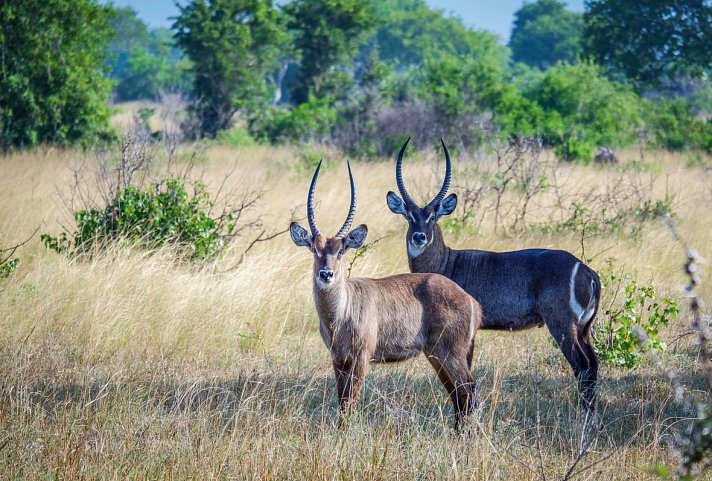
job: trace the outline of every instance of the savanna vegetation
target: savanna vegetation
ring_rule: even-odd
[[[150,28],[132,11],[85,0],[0,4],[0,468],[1,479],[707,479],[712,461],[710,319],[703,299],[712,299],[712,276],[707,264],[712,243],[712,99],[709,2],[587,1],[584,13],[570,12],[557,0],[537,0],[518,9],[508,43],[417,0],[294,0],[278,6],[267,0],[195,0],[182,2],[171,29]],[[312,296],[311,257],[288,241],[288,222],[304,218],[308,181],[319,158],[324,158],[316,205],[320,228],[331,233],[342,224],[349,200],[345,158],[352,158],[358,198],[356,221],[370,226],[366,245],[344,258],[350,275],[376,277],[407,271],[404,222],[386,208],[385,192],[395,189],[393,155],[409,135],[415,148],[405,159],[405,179],[416,202],[431,198],[442,182],[443,158],[436,142],[441,135],[452,149],[457,211],[439,221],[449,245],[501,251],[537,247],[569,250],[597,271],[605,285],[592,342],[602,361],[597,418],[593,424],[581,411],[571,370],[546,330],[477,333],[473,373],[480,387],[481,406],[462,437],[452,434],[450,401],[425,358],[373,368],[347,429],[337,429],[335,389],[330,357],[320,337]],[[603,147],[615,150],[616,164],[594,164],[594,155]]]

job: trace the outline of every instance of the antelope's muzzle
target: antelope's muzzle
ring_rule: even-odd
[[[319,271],[319,277],[322,282],[329,283],[333,280],[334,274],[335,273],[331,270],[323,269]]]
[[[413,245],[420,247],[424,246],[427,242],[427,238],[425,233],[423,232],[417,232],[413,233],[412,238]]]

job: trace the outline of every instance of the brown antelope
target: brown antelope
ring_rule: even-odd
[[[441,138],[446,160],[445,178],[439,193],[424,208],[419,207],[407,193],[402,177],[401,166],[408,139],[399,152],[396,163],[396,180],[402,199],[392,192],[387,193],[387,204],[392,212],[403,215],[409,224],[406,238],[408,261],[411,272],[438,273],[450,278],[467,292],[476,295],[484,313],[482,329],[518,330],[546,325],[572,368],[578,381],[580,395],[585,407],[592,412],[595,408],[595,391],[598,367],[597,355],[589,343],[591,326],[598,308],[600,296],[600,280],[595,272],[570,253],[563,250],[531,249],[508,252],[493,252],[473,249],[459,250],[449,248],[444,242],[438,219],[453,212],[457,204],[456,194],[445,197],[450,184],[451,164],[447,148]]]
[[[455,430],[459,428],[463,417],[475,409],[476,397],[475,386],[470,372],[475,333],[481,322],[481,310],[479,304],[462,289],[450,280],[437,274],[402,274],[378,279],[346,277],[341,257],[347,250],[359,248],[364,243],[367,233],[367,225],[361,225],[350,231],[356,208],[356,194],[350,163],[348,167],[351,190],[351,201],[346,221],[334,237],[328,238],[318,230],[314,217],[314,191],[320,168],[321,161],[315,171],[309,190],[307,202],[307,216],[311,234],[295,222],[290,225],[291,238],[296,245],[310,248],[313,255],[313,291],[322,339],[331,353],[336,380],[340,416],[349,412],[358,396],[370,363],[396,362],[412,358],[423,352],[436,371],[440,380],[447,390],[455,410]]]

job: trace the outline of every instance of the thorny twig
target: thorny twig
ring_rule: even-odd
[[[3,264],[12,258],[16,251],[21,247],[28,243],[36,234],[41,226],[38,226],[28,238],[20,243],[15,245],[15,246],[3,249],[0,249],[0,253],[8,252],[10,253],[4,257],[6,258],[0,258],[0,265]]]
[[[357,259],[364,256],[366,253],[382,240],[391,236],[387,235],[378,238],[371,242],[364,245],[358,249],[353,257],[350,261],[349,266],[347,272],[347,277],[350,277],[351,271]]]

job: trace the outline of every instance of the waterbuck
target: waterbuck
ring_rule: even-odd
[[[313,254],[313,291],[322,339],[331,353],[336,380],[340,417],[349,412],[358,396],[371,362],[383,363],[401,361],[412,358],[423,352],[436,371],[440,380],[447,390],[455,410],[455,430],[459,428],[463,418],[475,408],[476,400],[475,386],[470,372],[474,337],[482,318],[481,308],[474,299],[452,281],[438,274],[401,274],[379,279],[346,277],[341,257],[347,250],[359,248],[364,243],[367,233],[367,225],[361,225],[350,231],[356,208],[356,194],[350,163],[348,167],[351,190],[351,201],[346,221],[334,237],[328,238],[318,230],[314,217],[314,192],[321,165],[320,161],[311,182],[307,200],[307,216],[311,233],[293,221],[290,227],[291,238],[296,245],[308,247]]]
[[[409,224],[406,239],[408,260],[411,273],[438,273],[450,278],[479,301],[484,315],[482,329],[518,330],[546,325],[572,368],[578,381],[579,392],[585,408],[591,411],[595,410],[595,390],[598,368],[598,357],[589,343],[591,327],[599,305],[601,283],[597,274],[572,254],[563,250],[531,249],[508,252],[493,252],[482,250],[458,250],[450,248],[444,242],[438,219],[453,212],[458,202],[455,193],[445,197],[450,184],[451,162],[447,148],[441,138],[446,160],[445,178],[439,193],[424,208],[419,207],[407,193],[402,177],[402,160],[409,138],[399,152],[396,163],[396,182],[402,199],[390,190],[387,195],[387,205],[393,213],[403,215]]]

